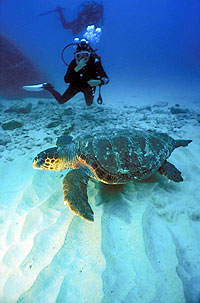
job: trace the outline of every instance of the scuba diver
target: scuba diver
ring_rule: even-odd
[[[94,25],[95,27],[102,26],[103,24],[103,4],[98,3],[95,1],[86,1],[81,4],[78,9],[78,14],[77,18],[71,21],[67,21],[63,13],[64,8],[58,7],[55,10],[41,14],[39,15],[45,15],[51,13],[56,12],[59,14],[60,20],[64,29],[71,29],[73,35],[76,35],[89,25]]]
[[[92,48],[86,40],[83,39],[79,42],[71,44],[65,47],[75,44],[76,48],[74,55],[74,59],[70,63],[68,67],[67,71],[64,77],[64,81],[70,84],[62,96],[58,91],[57,92],[54,88],[50,83],[43,83],[38,85],[28,86],[22,87],[26,90],[41,90],[43,89],[49,91],[57,101],[61,104],[65,103],[78,93],[81,92],[84,94],[86,104],[89,106],[92,105],[95,91],[97,86],[99,86],[99,96],[97,101],[100,105],[102,102],[102,98],[100,93],[100,89],[102,85],[108,84],[109,80],[108,76],[105,72],[101,63],[101,59]]]

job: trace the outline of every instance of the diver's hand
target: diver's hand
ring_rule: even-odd
[[[82,69],[82,68],[86,66],[86,61],[83,57],[78,63],[76,67],[73,69],[77,72]]]
[[[94,80],[92,79],[86,82],[92,87],[95,87],[101,84],[101,80]]]

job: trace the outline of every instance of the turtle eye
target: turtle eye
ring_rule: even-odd
[[[46,160],[46,159],[40,154],[34,158],[33,163],[33,168],[36,169],[44,169],[44,167]]]
[[[38,157],[35,157],[33,161],[33,164],[32,165],[34,169],[38,169],[42,166],[39,164]]]

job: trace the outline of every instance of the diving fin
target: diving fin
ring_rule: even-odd
[[[56,9],[49,11],[39,14],[39,16],[42,16],[56,12],[58,12],[64,10],[65,10],[65,8],[57,7]]]
[[[23,86],[23,89],[27,91],[37,91],[35,92],[39,91],[42,91],[44,89],[44,85],[48,83],[40,83],[42,84],[33,85],[29,85]]]

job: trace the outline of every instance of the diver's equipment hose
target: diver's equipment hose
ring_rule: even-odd
[[[63,49],[61,53],[61,58],[64,64],[68,66],[70,65],[65,61],[64,57],[64,53],[66,49],[70,46],[75,45],[77,45],[77,43],[71,43],[67,45],[63,48]]]

